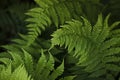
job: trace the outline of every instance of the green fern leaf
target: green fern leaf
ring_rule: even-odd
[[[11,60],[7,58],[0,58],[0,62],[1,62],[6,65],[8,66],[9,64],[10,66]]]
[[[42,74],[41,72],[41,76],[38,76],[42,78],[40,79],[48,80],[48,78],[52,70],[53,72],[54,68],[54,59],[52,55],[50,53],[50,55],[45,67],[44,68]]]
[[[116,26],[120,24],[120,21],[118,21],[114,23],[110,26],[110,30],[114,29]]]
[[[33,59],[31,55],[23,49],[24,55],[24,61],[25,67],[29,74],[33,74],[33,70],[34,72],[33,67]]]
[[[9,52],[11,55],[13,59],[13,64],[12,62],[13,69],[17,68],[20,64],[24,64],[22,57],[18,54],[13,52]]]
[[[10,80],[11,74],[12,69],[11,71],[11,65],[8,66],[3,68],[0,73],[0,80]]]
[[[19,67],[15,69],[15,70],[12,74],[10,78],[10,80],[17,80],[15,79],[20,80],[32,80],[30,76],[28,76],[28,74],[23,66],[19,66]]]
[[[56,45],[65,46],[63,47],[67,48],[69,55],[71,52],[75,52],[72,54],[75,59],[78,59],[77,65],[81,67],[85,67],[84,71],[92,73],[89,75],[96,77],[102,76],[103,75],[107,75],[105,74],[107,70],[114,71],[118,72],[120,67],[118,65],[114,65],[114,63],[118,63],[120,61],[119,56],[115,56],[118,55],[119,55],[119,45],[116,47],[115,45],[119,43],[119,37],[109,37],[110,32],[115,30],[110,30],[108,23],[109,15],[103,21],[102,14],[100,14],[96,23],[93,27],[88,20],[82,17],[83,21],[73,20],[68,22],[59,29],[53,33],[51,41],[52,42],[52,46]],[[112,66],[116,69],[112,69],[112,67],[110,67],[110,65]],[[109,62],[111,64],[109,65],[108,64]],[[96,76],[94,75],[97,74]]]
[[[57,69],[53,71],[49,77],[49,80],[54,80],[63,73],[64,69],[64,60],[61,65],[58,67],[57,68]]]
[[[46,57],[43,52],[44,51],[42,51],[40,59],[38,60],[38,64],[36,66],[35,72],[36,74],[34,76],[35,80],[41,80],[42,77],[39,78],[39,76],[41,76],[43,69],[44,71],[44,67],[45,67],[47,62]]]

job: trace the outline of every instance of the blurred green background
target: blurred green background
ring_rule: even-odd
[[[12,38],[14,38],[18,36],[18,33],[26,33],[25,20],[24,22],[25,18],[25,14],[23,13],[27,12],[27,10],[35,6],[35,4],[33,0],[0,0],[0,45],[8,44]]]

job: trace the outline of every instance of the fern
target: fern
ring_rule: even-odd
[[[64,71],[64,62],[62,62],[62,64],[55,69],[54,67],[55,61],[52,55],[51,54],[50,52],[48,58],[47,57],[43,52],[43,49],[41,52],[41,56],[38,61],[37,64],[35,60],[33,60],[32,56],[27,52],[23,49],[23,53],[24,55],[19,54],[11,52],[10,53],[12,57],[12,59],[6,58],[0,58],[0,62],[5,63],[0,65],[4,68],[0,68],[0,70],[4,72],[1,72],[1,77],[0,78],[2,80],[7,80],[9,76],[9,79],[12,80],[17,80],[15,79],[22,80],[44,80],[42,79],[47,80],[54,80],[58,78],[58,76],[62,75]],[[8,67],[3,66],[5,65]],[[29,75],[31,76],[28,76]]]
[[[110,26],[108,24],[109,15],[105,18],[104,18],[101,13],[98,17],[98,21],[97,19],[97,15],[101,12],[99,11],[104,12],[103,5],[102,5],[100,0],[45,0],[35,0],[36,4],[38,4],[39,5],[34,8],[30,9],[27,13],[25,13],[27,17],[26,22],[28,33],[24,35],[25,34],[19,34],[21,38],[15,39],[13,39],[11,44],[2,46],[2,47],[6,49],[7,51],[0,54],[0,80],[17,80],[15,79],[22,80],[115,80],[115,77],[119,76],[120,68],[120,63],[119,65],[120,57],[120,31],[117,26],[119,25],[120,21],[118,21],[114,23]],[[18,10],[14,5],[11,7],[9,7],[9,12],[13,14],[17,14],[18,18],[19,16],[22,21],[24,19],[25,15],[20,15],[22,14],[17,11]],[[21,12],[24,12],[24,9],[26,9],[33,6],[28,4],[24,3],[26,4],[21,5],[22,7],[19,7]],[[9,17],[10,16],[3,16],[9,21],[11,25],[14,25],[11,21]],[[117,6],[112,6],[111,8],[119,9],[117,4]],[[11,18],[16,21],[16,18]],[[4,19],[2,15],[1,17],[2,17],[4,23]],[[52,40],[51,37],[51,33],[52,35]]]
[[[12,72],[12,70],[11,65],[7,65],[9,66],[3,68],[1,71],[0,76],[0,80],[14,80],[18,79],[19,80],[32,80],[30,76],[29,77],[24,67],[22,66],[20,66],[17,68]]]
[[[11,73],[11,67],[9,65],[8,68],[5,69],[5,67],[1,70],[0,77],[1,80],[5,80],[10,79]]]
[[[16,69],[15,70],[12,74],[10,80],[17,80],[15,79],[22,80],[34,80],[29,77],[28,76],[28,75],[24,67],[21,66]]]
[[[54,32],[52,36],[53,36],[52,41],[52,46],[56,45],[65,46],[63,47],[67,48],[69,54],[73,51],[74,51],[73,57],[79,60],[76,65],[83,66],[85,66],[85,71],[88,72],[93,73],[88,76],[92,77],[99,77],[107,74],[107,71],[114,71],[119,72],[120,70],[120,66],[114,63],[118,63],[120,60],[119,54],[120,52],[120,47],[115,47],[115,45],[119,43],[120,39],[120,37],[112,37],[108,38],[109,35],[111,31],[115,31],[110,29],[111,27],[108,26],[108,22],[109,14],[105,19],[105,20],[102,19],[102,15],[101,14],[98,16],[98,20],[94,26],[92,27],[89,21],[86,19],[82,17],[83,21],[74,20],[66,22],[66,24],[62,26],[61,27],[61,28]]]
[[[14,2],[13,0],[12,1],[14,4],[11,4],[11,1],[10,2],[7,0],[3,1],[0,3],[0,5],[5,3],[9,5],[5,5],[2,9],[1,7],[0,14],[0,29],[1,33],[0,36],[5,35],[1,38],[0,39],[1,42],[0,43],[2,45],[7,43],[10,42],[11,39],[16,37],[18,36],[17,33],[25,33],[27,32],[25,27],[24,27],[26,23],[25,24],[24,20],[26,17],[24,14],[27,10],[33,7],[34,7],[36,6],[30,3],[25,3],[27,2],[23,3],[19,2],[18,0]]]
[[[89,1],[84,1],[86,2],[79,0],[72,1],[70,0],[62,0],[64,1],[58,0],[35,0],[35,2],[40,6],[36,8],[34,8],[28,11],[29,12],[25,14],[29,16],[31,16],[27,19],[26,20],[28,23],[27,28],[28,26],[28,36],[27,34],[26,38],[30,38],[25,40],[29,40],[27,46],[28,46],[35,41],[36,38],[40,35],[41,35],[42,31],[47,30],[45,29],[52,26],[56,26],[54,27],[59,28],[59,25],[64,24],[66,20],[67,21],[68,21],[72,19],[76,19],[80,20],[80,17],[78,16],[88,16],[88,14],[85,15],[84,12],[83,7],[85,7],[81,4],[86,4],[87,2],[90,6],[90,8],[93,4],[94,5],[97,7],[94,2],[94,0],[92,3],[92,0],[89,4]],[[94,13],[94,14],[98,14],[96,13]],[[93,16],[93,12],[92,14]],[[91,19],[90,17],[89,19]],[[98,12],[99,14],[99,11]],[[67,15],[64,15],[65,14]]]
[[[33,64],[34,66],[33,62],[34,64],[33,59],[31,55],[30,56],[28,52],[23,49],[24,55],[24,62],[26,69],[27,70],[29,74],[33,74],[33,70],[34,72],[33,68],[34,70]]]

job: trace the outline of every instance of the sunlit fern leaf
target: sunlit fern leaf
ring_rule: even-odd
[[[100,14],[98,19],[96,23],[93,28],[92,35],[94,40],[95,39],[96,40],[98,36],[101,32],[102,31],[103,19],[101,14]]]
[[[9,66],[11,62],[11,60],[7,58],[0,58],[0,63],[1,63],[5,65]]]
[[[30,76],[28,76],[28,74],[23,66],[19,66],[14,69],[13,68],[11,65],[11,63],[7,64],[5,64],[7,65],[3,67],[0,74],[0,80],[17,80],[15,79],[20,80],[32,80]],[[10,60],[9,59],[9,61],[10,61]],[[12,61],[11,60],[11,62],[12,62]]]
[[[0,80],[10,80],[12,70],[11,69],[11,65],[10,65],[6,67],[4,65],[4,67],[0,72]]]
[[[63,69],[63,63],[56,70],[54,70],[54,63],[55,63],[53,56],[50,54],[49,59],[47,61],[46,56],[43,54],[43,52],[42,52],[41,56],[38,62],[38,64],[36,65],[36,69],[35,72],[36,74],[34,75],[34,78],[35,80],[41,80],[41,79],[48,80],[49,79],[49,80],[55,80],[57,77],[60,76],[63,72],[65,70]],[[50,75],[50,73],[52,74]],[[52,73],[51,72],[52,72]],[[56,73],[57,72],[57,73]]]
[[[3,70],[5,66],[4,65],[0,65],[0,71],[2,71]]]
[[[71,22],[66,22],[69,24],[67,25],[62,26],[62,28],[58,30],[51,36],[55,37],[52,39],[52,43],[53,45],[60,44],[62,47],[64,43],[66,47],[67,46],[68,46],[68,50],[69,52],[73,50],[75,46],[75,49],[76,49],[76,53],[75,54],[81,50],[83,49],[80,49],[83,48],[84,48],[83,51],[85,49],[86,45],[83,45],[82,47],[78,49],[77,50],[76,48],[80,47],[79,45],[82,44],[86,43],[86,38],[89,40],[89,39],[90,38],[85,37],[89,35],[84,35],[83,29],[85,32],[85,29],[88,29],[81,26],[84,26],[81,22],[74,20]],[[89,28],[91,28],[91,26],[86,26]],[[71,38],[69,37],[72,37],[76,40],[74,40]],[[82,39],[79,41],[77,40]],[[90,33],[89,30],[88,33]],[[87,25],[86,22],[85,24]]]
[[[34,8],[30,10],[26,13],[26,14],[31,17],[26,20],[28,23],[27,28],[28,26],[28,37],[26,38],[29,38],[27,46],[28,46],[35,41],[35,39],[39,36],[37,35],[41,35],[42,31],[46,30],[47,27],[51,27],[51,24],[53,27],[53,25],[58,28],[59,28],[59,26],[64,24],[66,20],[67,21],[70,21],[68,20],[75,19],[80,20],[81,18],[80,19],[81,14],[83,16],[85,16],[83,12],[84,6],[81,4],[86,4],[82,2],[84,2],[85,1],[75,0],[76,1],[68,0],[61,0],[63,1],[59,0],[35,0],[35,1],[39,6],[40,7]],[[92,3],[94,3],[94,1],[90,3],[88,2],[90,1],[86,1],[86,3],[91,4],[89,5],[92,6]],[[93,6],[94,5],[96,4],[93,4]],[[95,14],[97,14],[96,12]]]
[[[42,72],[41,77],[41,78],[45,80],[48,80],[48,76],[50,75],[51,71],[55,70],[54,69],[54,64],[55,62],[53,56],[50,54],[48,61],[45,68],[44,67],[44,72]],[[44,75],[46,77],[42,78]]]
[[[112,37],[108,38],[109,35],[111,31],[113,31],[115,30],[111,30],[108,24],[109,15],[103,20],[101,13],[98,17],[98,20],[94,26],[91,25],[88,20],[83,18],[83,22],[81,21],[76,20],[70,21],[68,22],[59,29],[52,34],[53,38],[51,39],[52,43],[52,46],[56,45],[65,46],[63,47],[67,48],[69,55],[72,51],[76,52],[74,54],[70,54],[74,57],[79,60],[77,64],[77,65],[84,66],[85,66],[85,68],[84,70],[88,72],[92,72],[94,73],[90,75],[96,74],[98,75],[97,77],[108,74],[107,73],[107,69],[109,71],[114,71],[118,72],[120,71],[119,69],[120,67],[116,64],[113,63],[118,63],[120,61],[119,50],[119,46],[117,47],[114,46],[119,43],[120,39],[120,37]],[[99,73],[99,71],[100,69],[101,73]],[[111,65],[111,67],[109,66]],[[102,72],[101,70],[102,68]],[[110,62],[110,65],[109,64]],[[95,75],[94,76],[95,78]]]
[[[11,66],[10,69],[11,71],[9,80],[17,80],[15,79],[22,80],[43,80],[41,79],[48,80],[54,80],[56,79],[63,74],[64,68],[64,62],[59,66],[55,69],[54,67],[55,63],[54,57],[52,56],[50,52],[49,51],[49,55],[48,56],[44,54],[43,50],[39,53],[41,53],[41,55],[37,63],[36,60],[34,60],[32,56],[26,51],[23,49],[22,48],[23,55],[19,54],[15,52],[9,52],[12,57],[12,59],[8,58],[0,58],[0,62],[4,64],[0,64],[0,71],[2,71],[2,70],[6,72],[6,74],[5,74],[8,79],[7,75],[8,77],[7,73],[8,73],[6,70],[6,65],[8,68],[9,64]],[[3,76],[4,74],[2,73],[4,72],[0,73],[3,74],[0,78],[2,80],[8,80]],[[34,79],[31,79],[32,78]]]
[[[19,66],[19,67],[15,69],[16,70],[12,72],[12,68],[10,64],[6,67],[4,67],[4,70],[3,68],[0,74],[0,80],[17,80],[15,79],[20,80],[33,80],[31,79],[30,78],[29,76],[28,78],[28,75],[25,69],[26,68],[24,68],[21,66]]]
[[[49,17],[47,16],[49,15],[47,15],[43,12],[44,10],[40,8],[41,9],[38,8],[37,8],[30,10],[29,13],[25,13],[30,16],[32,17],[30,19],[29,17],[26,21],[33,24],[29,24],[27,25],[29,32],[28,31],[28,36],[26,36],[30,39],[31,37],[31,40],[27,40],[29,41],[28,44],[28,45],[32,43],[37,37],[37,36],[41,34],[41,30],[45,30],[45,27],[49,27],[49,26],[51,23],[51,21]],[[35,11],[38,10],[40,11]]]
[[[82,26],[82,23],[78,21],[75,20],[73,20],[73,22],[67,22],[69,25],[64,25],[62,26],[62,29],[59,29],[52,36],[54,36],[54,38],[52,39],[52,43],[54,45],[58,44],[58,45],[61,45],[62,46],[64,43],[67,47],[71,42],[68,41],[71,41],[72,39],[70,39],[68,40],[70,34],[70,36],[75,36],[76,35],[76,38],[77,36],[79,37],[79,34],[81,38],[81,35],[82,35],[82,30],[81,30],[81,27],[79,28],[79,26]],[[76,28],[74,28],[74,25],[76,26]],[[79,25],[77,25],[78,23]],[[63,37],[65,37],[65,39]],[[75,32],[75,31],[77,31]],[[78,32],[76,33],[76,32]],[[75,23],[76,23],[76,24]],[[67,40],[67,41],[66,41]],[[61,44],[62,44],[62,45]]]
[[[102,27],[103,25],[102,30],[97,39],[97,41],[101,43],[101,42],[105,41],[105,40],[109,34],[109,33],[108,20],[110,16],[110,13],[105,19],[103,22],[103,23]],[[99,26],[99,25],[98,24],[98,26]]]
[[[11,55],[13,59],[13,62],[12,63],[13,69],[17,68],[20,64],[24,64],[24,62],[21,56],[21,55],[18,54],[14,52],[9,52]]]
[[[37,64],[36,67],[35,71],[36,75],[35,73],[34,76],[35,80],[38,80],[36,79],[40,80],[42,77],[39,78],[40,75],[41,77],[41,74],[44,69],[44,67],[45,67],[47,62],[46,57],[43,52],[44,51],[42,51],[40,59],[39,59]]]
[[[24,55],[24,61],[25,67],[29,74],[33,74],[34,69],[33,71],[34,68],[33,67],[34,63],[33,65],[33,59],[31,55],[26,51],[23,49],[22,48]]]
[[[55,25],[58,26],[59,22],[58,21],[58,17],[56,13],[55,7],[54,6],[50,8],[52,9],[48,10],[50,16],[51,14],[51,18]]]
[[[30,78],[32,77],[28,76],[28,74],[24,66],[20,65],[22,66],[20,66],[14,70],[14,71],[11,76],[9,80],[17,80],[15,79],[20,80],[34,80]]]

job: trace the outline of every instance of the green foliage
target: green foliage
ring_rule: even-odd
[[[24,23],[21,23],[22,26],[26,26],[28,32],[25,34],[19,34],[19,38],[11,40],[11,44],[4,45],[0,46],[6,50],[0,54],[0,80],[17,80],[15,79],[22,80],[118,80],[120,72],[120,31],[119,27],[120,21],[113,22],[115,21],[112,18],[116,13],[115,11],[118,9],[119,1],[107,1],[110,3],[102,3],[105,1],[97,0],[42,0],[35,0],[37,7],[33,4],[27,3],[23,3],[18,8],[15,4],[6,9],[11,15],[5,14],[2,17],[3,13],[0,17],[1,18],[0,25],[3,25],[2,29],[4,29],[4,25],[3,23],[7,24],[8,23],[13,26],[16,24],[16,26],[20,27],[15,21],[19,20]],[[106,10],[109,8],[114,11],[112,12],[110,11],[112,17],[110,17],[110,13],[107,17],[103,17],[108,14]],[[36,7],[31,9],[23,15],[24,11],[34,6]],[[18,5],[19,1],[12,1]],[[25,18],[27,18],[26,23],[24,21]],[[109,21],[107,21],[110,20],[110,24]]]
[[[25,69],[24,66],[21,65],[12,72],[11,64],[9,64],[6,68],[5,65],[1,71],[0,76],[0,80],[17,80],[15,79],[20,80],[34,80],[30,78],[32,77],[28,76],[28,74]]]
[[[66,22],[66,24],[61,26],[61,28],[54,32],[52,40],[52,44],[53,46],[56,45],[65,46],[63,47],[67,48],[69,54],[73,55],[74,58],[78,59],[78,62],[75,64],[78,65],[81,67],[84,66],[85,68],[84,70],[87,72],[92,73],[88,76],[91,77],[99,77],[108,74],[107,71],[114,72],[119,72],[120,70],[119,64],[115,64],[118,63],[120,61],[120,57],[119,55],[120,51],[120,47],[118,46],[119,47],[114,46],[120,42],[120,37],[114,37],[110,36],[109,38],[109,33],[110,35],[111,31],[115,31],[110,29],[112,28],[108,26],[108,22],[109,14],[105,19],[105,20],[102,19],[102,15],[101,14],[98,16],[98,20],[94,26],[91,26],[90,22],[86,19],[82,17],[83,21],[74,20]],[[74,51],[74,55],[73,53],[71,54],[72,51]],[[118,23],[113,23],[116,24]],[[119,36],[119,33],[118,34]]]
[[[0,77],[1,75],[0,80],[8,80],[6,79],[13,80],[17,80],[15,79],[22,80],[54,80],[58,78],[58,76],[62,75],[62,74],[64,71],[64,62],[63,60],[62,64],[55,69],[54,67],[55,63],[53,56],[52,56],[50,52],[47,59],[47,57],[43,52],[43,51],[42,49],[41,55],[38,61],[36,62],[29,53],[24,50],[23,51],[23,56],[19,54],[12,52],[10,52],[10,53],[12,57],[12,59],[6,58],[2,58],[1,57],[0,62],[2,62],[0,69],[1,70]]]
[[[28,24],[27,26],[29,31],[28,32],[27,38],[31,38],[26,40],[29,40],[27,45],[29,46],[42,32],[42,31],[46,30],[46,28],[55,26],[55,28],[59,28],[60,25],[65,23],[65,21],[68,21],[72,19],[76,19],[80,20],[80,16],[84,16],[89,18],[87,19],[93,19],[88,17],[90,16],[88,15],[92,15],[94,16],[98,14],[100,12],[98,8],[100,8],[103,6],[97,5],[97,3],[86,1],[86,2],[78,0],[73,1],[69,0],[62,0],[64,1],[58,0],[49,0],[51,1],[47,0],[35,0],[36,2],[40,7],[34,8],[28,11],[30,12],[26,13],[26,14],[31,17],[26,20],[26,21],[31,24]],[[93,4],[96,8],[95,9],[92,8],[92,6]],[[84,8],[85,6],[87,11],[84,11]],[[93,22],[95,22],[95,17],[94,20],[90,20]],[[92,12],[89,10],[94,10],[93,13],[91,13]],[[90,13],[92,14],[87,14],[86,13]],[[88,5],[85,4],[87,3]],[[90,7],[87,6],[89,5]]]
[[[14,1],[16,0],[3,0],[5,1],[0,1],[0,32],[1,32],[0,36],[2,36],[2,38],[0,38],[0,45],[6,44],[10,42],[11,38],[14,38],[18,36],[17,32],[18,33],[26,33],[26,28],[24,27],[26,23],[25,24],[24,20],[26,17],[24,14],[27,10],[33,7],[35,7],[35,4],[31,3],[24,2],[20,2],[20,0]]]

